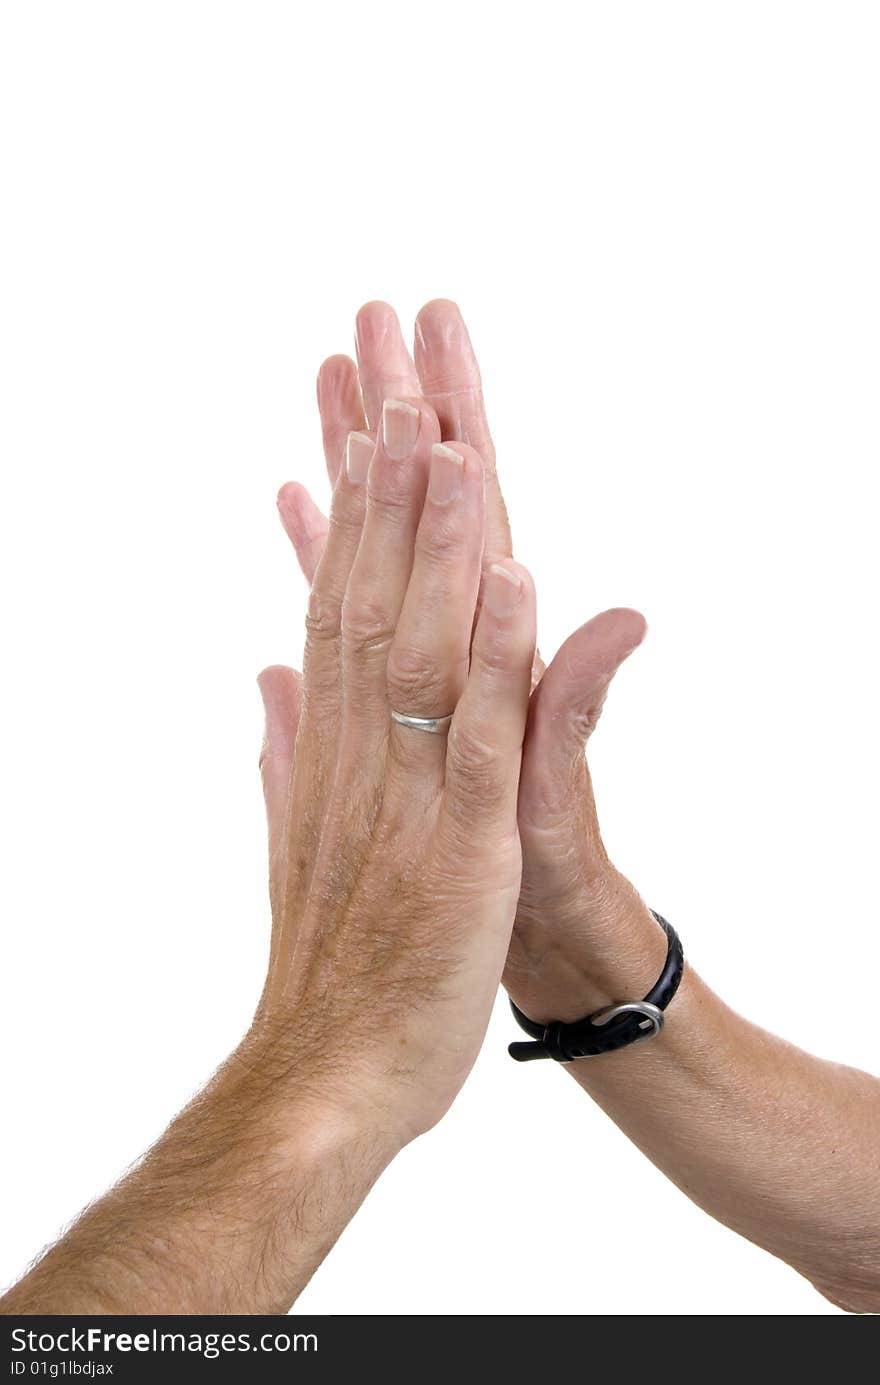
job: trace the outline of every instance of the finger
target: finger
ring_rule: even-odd
[[[620,665],[643,640],[648,628],[643,615],[633,610],[623,608],[606,611],[578,629],[566,640],[545,672],[531,702],[526,739],[527,748],[520,791],[520,822],[547,821],[547,815],[571,805],[572,771],[581,764],[585,745],[598,721],[610,683]]]
[[[299,564],[307,582],[311,585],[326,543],[329,527],[328,521],[303,486],[295,482],[289,482],[282,487],[277,498],[279,514],[284,528],[293,545]]]
[[[383,404],[380,434],[369,471],[363,533],[351,572],[342,613],[345,711],[347,719],[356,724],[363,735],[372,730],[386,736],[389,716],[386,683],[387,658],[410,577],[416,533],[424,502],[431,449],[440,433],[435,415],[426,404],[388,399]]]
[[[334,487],[345,458],[346,443],[349,432],[363,432],[366,427],[357,369],[354,361],[343,355],[335,355],[324,361],[317,376],[317,396],[326,464],[331,483]]]
[[[315,865],[315,854],[311,847],[319,840],[335,777],[342,701],[341,684],[341,642],[342,602],[363,526],[367,472],[374,448],[371,438],[355,432],[348,439],[346,465],[340,470],[333,494],[327,542],[319,562],[309,596],[300,711],[300,752],[293,759],[290,797],[302,806],[297,828],[298,840],[308,845],[291,859],[281,885],[283,900],[273,900],[273,917],[297,917],[305,906]],[[289,930],[274,939],[270,963],[270,979],[288,968],[295,935]]]
[[[400,713],[423,718],[443,717],[453,713],[467,682],[475,608],[479,592],[484,518],[484,482],[482,461],[476,452],[463,443],[454,448],[439,443],[433,447],[426,498],[417,533],[412,571],[388,659],[387,676],[390,707]],[[404,775],[433,773],[441,783],[446,754],[446,736],[391,722],[390,735],[395,764],[403,767]]]
[[[301,675],[293,669],[283,666],[269,666],[258,675],[258,686],[263,702],[265,718],[263,742],[259,761],[268,821],[270,855],[274,853],[283,832],[301,700]]]
[[[482,833],[487,825],[505,826],[512,834],[516,832],[516,806],[522,744],[526,724],[536,633],[535,601],[532,580],[525,569],[509,559],[490,568],[485,580],[484,597],[473,640],[470,673],[450,728],[446,770],[445,818],[463,845],[474,831]]]
[[[348,438],[346,464],[339,474],[333,495],[327,539],[315,571],[309,599],[306,642],[304,656],[304,697],[307,714],[313,705],[333,716],[340,700],[342,606],[349,578],[361,538],[366,506],[366,480],[375,446],[367,434],[351,433]]]
[[[497,475],[495,451],[488,427],[479,368],[466,326],[457,305],[449,300],[437,299],[425,305],[417,316],[415,336],[415,361],[423,393],[438,415],[443,440],[461,440],[475,448],[483,459],[486,471],[486,565],[502,560],[513,552],[506,508]]]
[[[304,838],[312,840],[320,830],[332,786],[343,703],[341,682],[342,664],[341,641],[343,600],[362,531],[365,508],[366,476],[374,448],[370,437],[356,433],[349,436],[346,465],[339,474],[333,496],[327,541],[317,567],[309,595],[303,663],[302,710],[304,753],[295,759],[293,790],[304,804],[302,831]],[[306,891],[313,862],[308,860],[290,879],[291,893]]]
[[[356,342],[359,379],[369,429],[378,430],[383,401],[387,398],[419,400],[422,393],[417,373],[402,334],[396,313],[387,303],[375,301],[366,304],[359,310],[356,320]]]

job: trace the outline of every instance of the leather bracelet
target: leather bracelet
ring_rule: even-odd
[[[556,1021],[544,1025],[532,1021],[510,1001],[513,1014],[521,1028],[532,1037],[533,1042],[517,1042],[509,1044],[508,1053],[519,1062],[548,1058],[562,1063],[581,1058],[600,1055],[655,1036],[663,1027],[665,1010],[678,990],[682,977],[684,965],[683,947],[676,931],[661,915],[651,909],[652,915],[664,930],[668,939],[668,951],[664,968],[658,980],[642,1001],[621,1003],[594,1013],[581,1020],[568,1023]]]

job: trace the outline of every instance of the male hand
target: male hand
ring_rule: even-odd
[[[312,580],[303,677],[272,668],[260,677],[267,708],[267,739],[262,765],[270,827],[272,936],[267,980],[252,1026],[236,1052],[136,1167],[87,1212],[3,1300],[0,1313],[285,1312],[373,1183],[404,1144],[439,1121],[465,1079],[481,1046],[507,954],[522,874],[515,808],[535,642],[534,591],[528,574],[509,559],[490,566],[477,613],[485,523],[483,465],[475,450],[462,442],[441,446],[439,421],[428,403],[385,400],[377,438],[353,434],[334,491],[329,534]],[[444,731],[432,732],[393,720],[391,708],[410,717],[448,716]]]
[[[518,818],[523,854],[522,888],[503,980],[514,1001],[535,1020],[572,1020],[610,1001],[645,991],[660,970],[666,940],[634,888],[614,869],[603,847],[584,748],[597,722],[614,672],[645,636],[646,624],[638,612],[617,608],[596,617],[570,635],[547,669],[536,659],[519,791]],[[356,317],[357,362],[339,355],[325,361],[318,376],[318,400],[328,472],[333,485],[339,476],[347,437],[351,431],[375,434],[384,399],[427,400],[437,415],[443,440],[468,442],[482,457],[486,476],[486,516],[483,571],[512,554],[511,536],[484,405],[479,369],[462,316],[454,303],[439,299],[426,305],[417,317],[414,356],[409,353],[393,308],[383,303],[368,303]],[[312,582],[328,531],[327,521],[301,485],[290,484],[279,495],[279,512],[308,582]],[[272,754],[282,767],[292,754],[294,724],[276,717],[271,734]]]
[[[483,465],[477,451],[460,441],[443,447],[436,415],[428,402],[384,396],[375,437],[347,428],[336,474],[329,528],[312,576],[302,690],[292,670],[269,669],[260,677],[267,708],[267,741],[262,763],[269,819],[274,930],[270,970],[258,1021],[280,1051],[332,1092],[342,1088],[359,1108],[381,1113],[399,1140],[407,1140],[440,1119],[479,1051],[507,952],[521,881],[521,856],[516,824],[517,791],[534,653],[534,595],[529,575],[509,558],[491,565],[481,584],[485,505]],[[390,711],[420,718],[452,716],[447,735],[397,723]]]

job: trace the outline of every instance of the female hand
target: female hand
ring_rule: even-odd
[[[584,747],[598,720],[607,690],[618,667],[644,636],[647,624],[638,612],[618,608],[599,615],[571,635],[546,670],[536,658],[519,795],[519,825],[523,851],[523,882],[504,981],[516,1003],[535,1020],[578,1018],[608,1002],[643,992],[658,974],[665,955],[665,939],[637,892],[609,861],[602,842]],[[417,316],[414,360],[404,342],[396,315],[386,303],[369,303],[357,317],[357,363],[342,355],[325,360],[318,377],[318,399],[328,471],[333,481],[341,468],[345,437],[350,429],[375,429],[385,397],[424,397],[438,414],[443,439],[465,441],[479,450],[487,473],[484,569],[511,556],[511,537],[483,401],[480,374],[466,328],[456,304],[439,299],[425,306]],[[311,581],[327,535],[327,522],[303,487],[294,484],[281,489],[279,511],[307,580]],[[273,726],[273,752],[282,763],[292,750],[291,727],[278,717]]]
[[[267,669],[260,677],[268,721],[262,768],[269,819],[273,929],[269,973],[253,1032],[312,1081],[317,1095],[330,1091],[403,1143],[438,1121],[456,1095],[479,1050],[503,968],[520,888],[521,858],[516,822],[517,790],[535,639],[534,593],[528,574],[509,559],[489,567],[475,626],[484,539],[484,467],[469,445],[442,446],[436,413],[423,401],[385,398],[375,440],[360,430],[361,416],[339,420],[338,459],[329,528],[312,579],[302,680],[289,669]],[[452,716],[447,736],[396,723],[390,710],[418,717]]]

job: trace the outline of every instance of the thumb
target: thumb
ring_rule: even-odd
[[[584,748],[599,719],[607,691],[617,669],[644,638],[648,627],[643,615],[631,609],[617,608],[600,614],[574,632],[561,647],[544,674],[531,699],[520,804],[528,819],[539,822],[542,809],[564,808],[573,785],[573,775],[582,760]]]
[[[259,761],[267,815],[270,860],[274,857],[284,831],[295,742],[300,713],[302,678],[299,672],[284,666],[270,666],[260,673],[257,680],[264,707],[265,717],[264,738]]]

